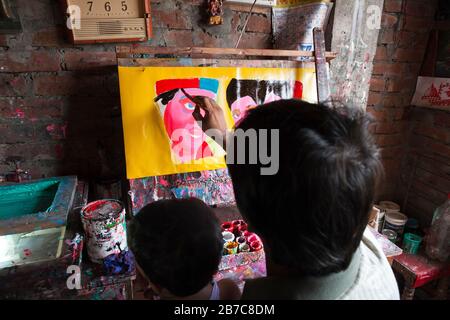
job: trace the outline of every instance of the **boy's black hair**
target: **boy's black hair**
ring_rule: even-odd
[[[133,218],[128,227],[128,239],[130,248],[135,256],[137,262],[151,282],[168,290],[173,294],[179,297],[185,297],[198,292],[212,280],[213,275],[217,272],[222,254],[223,246],[220,224],[214,214],[213,210],[199,199],[191,198],[192,199],[169,200],[163,200],[151,203],[142,208],[138,214]]]
[[[279,129],[279,171],[274,175],[260,175],[261,163],[254,165],[228,164],[233,183],[236,201],[241,213],[258,234],[263,238],[269,250],[271,259],[277,264],[296,269],[303,275],[318,276],[341,271],[347,268],[351,261],[353,254],[359,245],[367,223],[374,196],[378,174],[382,172],[377,148],[368,130],[368,118],[361,112],[356,112],[346,107],[332,108],[291,99],[273,102],[251,110],[237,127],[241,129]]]

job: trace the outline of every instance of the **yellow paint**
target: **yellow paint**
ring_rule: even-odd
[[[317,98],[314,68],[246,68],[224,67],[125,67],[119,66],[119,76],[126,161],[127,177],[131,179],[152,176],[225,168],[226,166],[223,156],[210,157],[188,163],[179,164],[172,162],[170,143],[165,130],[162,118],[157,107],[153,101],[156,96],[155,89],[155,82],[162,79],[201,78],[199,77],[219,79],[219,89],[217,95],[217,102],[224,109],[229,129],[233,127],[233,120],[226,99],[226,89],[232,78],[241,79],[288,80],[295,80],[303,82],[303,99],[310,102],[316,102]]]

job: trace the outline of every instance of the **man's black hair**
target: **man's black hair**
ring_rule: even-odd
[[[319,276],[341,271],[347,268],[351,261],[353,254],[359,245],[366,226],[373,201],[377,178],[381,171],[378,151],[368,130],[368,119],[362,112],[358,112],[346,107],[332,108],[322,105],[312,104],[298,100],[281,100],[252,109],[237,127],[244,130],[253,129],[279,129],[279,171],[274,175],[260,175],[261,164],[228,164],[233,183],[236,201],[242,215],[264,240],[272,261],[279,265],[298,270],[300,275]]]
[[[135,256],[137,262],[151,282],[166,289],[178,297],[185,297],[196,293],[212,281],[213,275],[217,272],[222,254],[223,247],[220,224],[214,214],[213,210],[199,199],[191,198],[192,199],[169,200],[163,200],[151,203],[142,208],[138,214],[133,218],[128,227],[128,233],[129,245]]]

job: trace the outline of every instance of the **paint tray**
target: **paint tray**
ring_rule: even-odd
[[[13,234],[0,236],[0,269],[15,266],[26,264],[46,261],[55,259],[60,257],[62,248],[65,231],[65,225],[64,227],[44,229],[26,233]]]
[[[77,178],[73,176],[44,179],[0,186],[0,269],[20,265],[57,259],[61,254],[68,214],[71,209],[77,184]]]

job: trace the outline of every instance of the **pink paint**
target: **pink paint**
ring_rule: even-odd
[[[256,240],[251,242],[250,243],[250,247],[252,250],[253,251],[258,251],[262,249],[262,243],[260,241]]]
[[[26,257],[27,255],[27,257],[32,255],[32,251],[29,249],[24,249],[23,252]]]
[[[256,107],[257,103],[254,101],[252,97],[248,96],[244,96],[244,97],[239,98],[231,104],[231,111],[233,118],[236,123],[243,117],[245,116],[245,114],[249,108]]]
[[[59,125],[61,124],[48,124],[46,128],[47,132],[53,137],[61,139],[66,137],[67,124]]]
[[[16,117],[21,119],[25,118],[25,112],[18,108],[15,111],[15,113]]]
[[[178,90],[173,99],[169,101],[165,109],[163,118],[166,131],[170,139],[172,152],[180,162],[184,163],[200,159],[206,157],[212,156],[212,152],[206,141],[207,136],[192,116],[195,106],[193,102],[183,94],[181,90]],[[211,91],[194,88],[186,88],[186,92],[193,96],[204,96],[214,98],[215,96]]]

